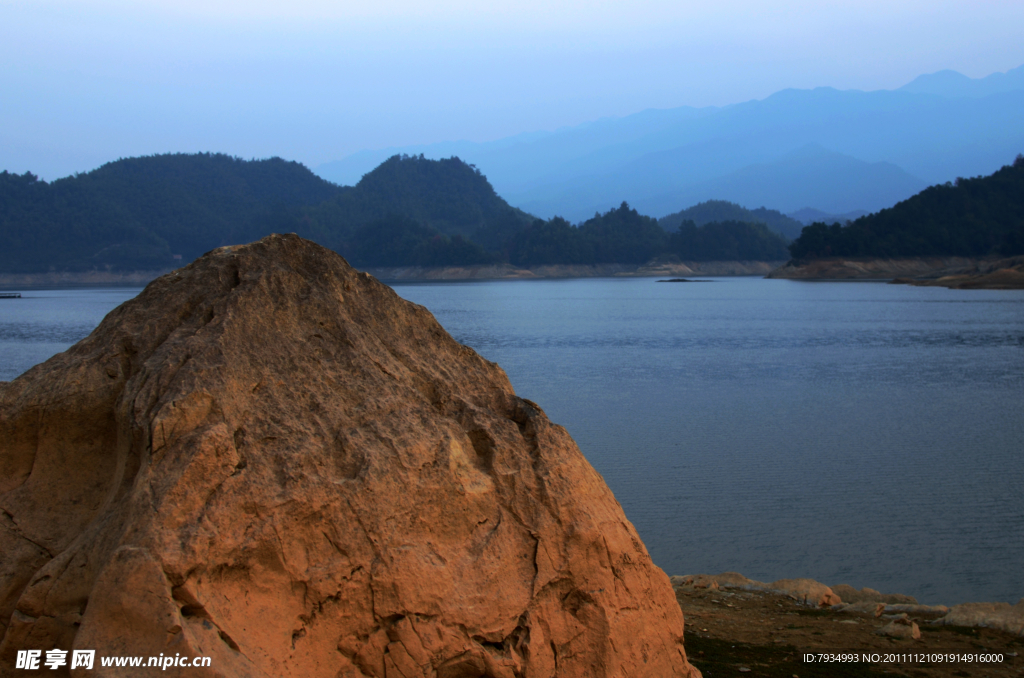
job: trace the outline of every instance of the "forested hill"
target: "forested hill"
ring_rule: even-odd
[[[697,227],[714,222],[741,222],[765,224],[768,228],[789,240],[799,237],[803,226],[800,222],[778,211],[762,207],[752,210],[731,202],[720,200],[709,200],[661,218],[657,222],[667,231],[674,231],[687,221],[692,221]]]
[[[1024,255],[1024,156],[1018,155],[1015,162],[986,177],[959,179],[954,183],[935,185],[888,209],[859,218],[847,225],[816,223],[804,228],[802,234],[790,247],[792,258],[802,260],[835,256],[854,257],[907,257],[940,255],[957,256]]]
[[[395,155],[361,178],[353,189],[342,192],[315,211],[313,217],[329,228],[343,230],[347,228],[350,236],[359,227],[393,215],[400,215],[447,236],[463,236],[490,250],[497,250],[514,233],[529,224],[533,217],[512,207],[496,193],[491,185],[478,169],[455,158],[430,160],[423,157]]]
[[[493,250],[532,219],[503,201],[478,171],[455,158],[439,161],[403,156],[392,157],[353,187],[340,187],[316,176],[302,164],[276,159],[248,161],[220,154],[203,153],[163,155],[122,159],[89,172],[47,183],[30,174],[0,173],[0,272],[14,273],[56,271],[162,269],[182,265],[214,247],[251,241],[273,232],[295,232],[348,256],[368,249],[358,238],[375,233],[372,224],[398,220],[403,224],[415,223],[417,238],[431,241],[432,258],[466,260],[466,245],[447,236],[472,236],[471,259],[485,261],[494,259],[477,242]]]
[[[277,159],[246,161],[224,155],[203,153],[152,156],[117,160],[90,172],[46,183],[29,174],[0,173],[0,270],[7,272],[30,272],[51,270],[126,269],[166,268],[173,265],[175,253],[186,262],[215,247],[246,240],[273,211],[319,204],[341,190],[335,185],[323,180],[300,164]]]

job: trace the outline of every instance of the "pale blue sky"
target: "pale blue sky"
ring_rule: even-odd
[[[726,0],[718,3],[667,1],[640,3],[549,0],[503,3],[500,9],[470,0],[349,2],[295,1],[234,1],[0,0],[0,170],[32,171],[48,179],[90,169],[117,157],[176,151],[221,151],[245,157],[281,156],[315,166],[362,149],[459,139],[488,140],[655,108],[720,105],[764,97],[782,88],[892,89],[921,74],[949,68],[977,78],[1024,64],[1024,2],[942,0],[827,2]]]

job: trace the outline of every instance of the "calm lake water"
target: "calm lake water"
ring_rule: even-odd
[[[672,575],[733,570],[762,581],[796,576],[916,595],[922,602],[1017,601],[1024,591],[1024,291],[956,291],[865,283],[808,283],[747,278],[722,278],[699,284],[660,284],[649,278],[394,284],[399,295],[429,308],[450,333],[505,369],[519,394],[540,404],[552,420],[565,426],[613,490],[659,565]],[[9,379],[87,334],[106,312],[138,290],[105,289],[68,292],[25,292],[22,301],[0,300],[0,380]]]

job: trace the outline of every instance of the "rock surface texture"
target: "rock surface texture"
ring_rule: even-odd
[[[87,339],[0,388],[0,675],[11,674],[15,653],[23,649],[95,649],[98,655],[212,656],[211,668],[167,669],[161,675],[449,678],[700,676],[683,654],[683,618],[667,577],[654,564],[612,494],[563,429],[549,422],[539,407],[516,396],[502,370],[452,339],[425,309],[407,302],[336,255],[295,236],[272,236],[251,245],[220,249],[150,284],[140,296],[113,311]],[[128,675],[98,666],[86,675]]]

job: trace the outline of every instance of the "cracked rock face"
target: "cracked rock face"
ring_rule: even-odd
[[[683,652],[683,619],[666,576],[654,564],[608,488],[563,429],[550,423],[539,407],[516,396],[502,370],[452,339],[425,309],[407,302],[336,255],[296,236],[272,236],[251,245],[220,249],[148,286],[140,296],[113,311],[87,339],[0,388],[0,675],[10,672],[18,649],[96,649],[97,655],[210,656],[211,668],[167,669],[166,676],[463,677],[698,676]]]

